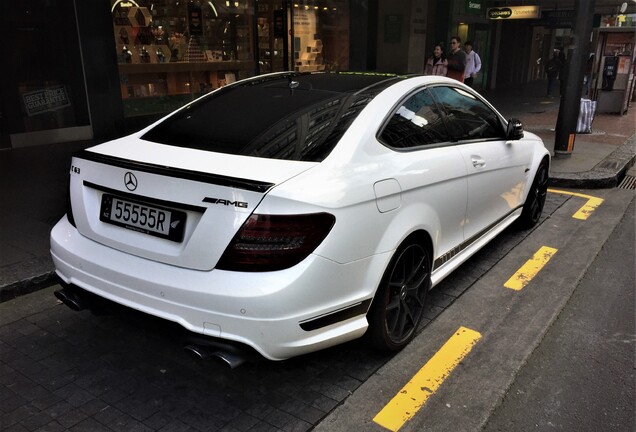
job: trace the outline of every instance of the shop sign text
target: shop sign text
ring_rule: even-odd
[[[22,95],[24,103],[28,116],[36,115],[46,111],[53,111],[71,105],[65,86],[61,85],[60,86],[48,87],[38,90],[25,93]]]
[[[540,6],[511,6],[509,7],[488,8],[487,13],[487,18],[492,20],[505,19],[536,19],[540,17]]]

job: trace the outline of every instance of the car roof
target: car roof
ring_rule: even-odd
[[[386,73],[364,72],[286,72],[262,75],[245,81],[236,83],[237,86],[262,86],[266,87],[277,86],[289,86],[292,82],[299,83],[297,88],[301,88],[325,91],[343,93],[352,93],[367,90],[377,86],[385,88],[393,83],[406,77],[405,75],[401,75]]]
[[[407,77],[393,74],[342,72],[314,73],[296,73],[292,72],[263,75],[227,86],[193,102],[158,124],[143,135],[142,139],[170,145],[231,154],[293,160],[320,161],[331,151],[348,126],[369,101],[384,89]]]

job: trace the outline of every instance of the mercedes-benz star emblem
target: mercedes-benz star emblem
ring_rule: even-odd
[[[125,185],[128,190],[132,191],[136,190],[138,184],[138,180],[134,174],[130,172],[126,172],[124,176],[124,181]]]

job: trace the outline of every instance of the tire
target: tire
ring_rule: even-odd
[[[517,221],[517,227],[521,229],[528,229],[534,227],[540,220],[546,200],[548,184],[548,164],[544,159],[541,163],[538,169],[523,207],[522,213]]]
[[[418,242],[408,241],[397,250],[388,267],[383,277],[368,315],[369,322],[368,337],[371,344],[376,348],[387,351],[397,351],[407,345],[414,336],[423,315],[427,294],[431,285],[431,262],[429,249]]]

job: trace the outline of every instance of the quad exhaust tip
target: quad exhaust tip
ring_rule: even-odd
[[[84,310],[86,306],[79,296],[72,292],[65,289],[62,289],[54,292],[55,297],[61,301],[67,306],[71,309],[75,311],[80,311]]]
[[[194,358],[202,360],[212,359],[219,360],[224,365],[234,369],[241,365],[245,362],[245,358],[238,354],[219,350],[213,351],[204,346],[198,345],[188,345],[183,348],[187,353],[191,354]]]

